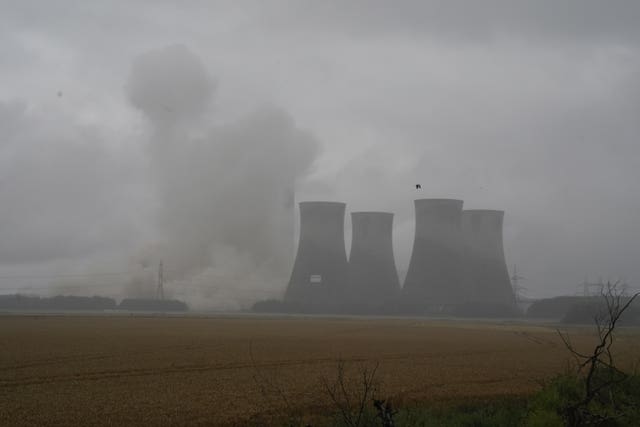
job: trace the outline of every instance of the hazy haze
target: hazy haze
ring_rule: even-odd
[[[623,279],[640,287],[640,24],[639,1],[356,1],[80,2],[0,1],[0,293],[47,288],[90,294],[119,295],[123,289],[142,296],[153,292],[152,280],[159,257],[164,259],[170,280],[169,291],[201,306],[234,307],[283,291],[292,257],[294,218],[291,195],[295,190],[295,201],[323,199],[347,202],[347,210],[383,210],[395,213],[394,244],[399,271],[407,270],[413,236],[413,198],[448,197],[464,199],[466,208],[505,209],[506,262],[517,265],[531,296],[575,293],[583,278]]]

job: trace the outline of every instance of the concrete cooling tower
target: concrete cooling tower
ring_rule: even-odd
[[[515,299],[510,280],[503,248],[503,237],[502,233],[504,212],[496,210],[465,210],[462,214],[462,227],[465,244],[466,259],[473,301],[485,304],[515,306]]]
[[[382,311],[397,299],[400,288],[394,257],[392,242],[393,213],[379,212],[355,212],[351,214],[352,224],[352,242],[349,261],[348,304],[350,309],[357,311]]]
[[[304,308],[315,310],[331,309],[339,304],[343,300],[348,274],[348,267],[345,248],[344,229],[345,203],[315,201],[317,202],[300,202],[300,239],[294,264],[285,297],[286,302],[295,303]]]
[[[420,199],[415,201],[415,233],[413,249],[408,270],[403,289],[402,304],[406,310],[425,312],[441,311],[463,302],[463,290],[465,275],[463,271],[463,252],[461,226],[462,200],[448,199]]]

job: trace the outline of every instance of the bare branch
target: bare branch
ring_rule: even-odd
[[[575,426],[603,422],[617,418],[623,415],[615,407],[615,390],[614,386],[627,380],[628,376],[615,366],[612,348],[614,341],[614,334],[620,318],[638,296],[640,293],[636,293],[625,302],[622,293],[617,289],[618,282],[612,283],[607,283],[606,289],[601,289],[601,295],[604,300],[606,312],[598,312],[594,317],[598,341],[590,354],[583,354],[577,351],[571,342],[569,336],[557,331],[565,346],[579,363],[578,373],[587,367],[587,372],[584,378],[585,389],[584,395],[578,402],[565,408],[569,425]],[[589,403],[604,392],[614,408],[612,413],[605,416],[591,413],[589,409]]]
[[[331,382],[323,377],[323,385],[333,404],[338,410],[345,425],[352,427],[359,427],[364,419],[368,402],[374,400],[374,396],[376,388],[375,383],[375,379],[379,364],[377,362],[371,371],[367,366],[362,367],[357,378],[359,378],[357,384],[348,379],[344,361],[338,361],[336,377],[335,381]]]

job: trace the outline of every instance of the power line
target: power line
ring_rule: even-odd
[[[20,275],[0,276],[0,279],[47,279],[62,278],[85,277],[98,277],[118,275],[127,275],[134,274],[134,272],[113,272],[109,273],[97,273],[75,274],[67,274],[45,275]]]
[[[157,295],[158,299],[163,300],[164,300],[164,279],[163,264],[162,260],[160,260],[158,270],[158,276]]]
[[[88,273],[66,274],[44,274],[40,275],[36,274],[32,275],[31,274],[23,275],[4,275],[0,276],[0,280],[9,279],[46,279],[67,278],[98,277],[124,275],[134,275],[143,272],[148,272],[148,270],[138,270],[136,271],[108,272],[100,273]],[[217,277],[233,277],[235,276],[230,276],[208,273],[201,273],[198,275]],[[164,273],[175,273],[179,270],[171,270],[163,269]]]
[[[517,302],[521,302],[522,298],[526,295],[526,288],[520,284],[520,281],[526,279],[522,276],[518,275],[517,269],[514,263],[513,270],[513,274],[510,279],[511,279],[513,292]]]
[[[112,283],[108,284],[93,284],[89,285],[85,284],[65,284],[60,286],[58,285],[47,285],[35,286],[31,285],[23,286],[0,286],[0,291],[11,291],[34,290],[62,290],[70,288],[74,289],[87,288],[93,289],[98,288],[114,288],[119,287],[121,288],[126,285],[122,283]]]

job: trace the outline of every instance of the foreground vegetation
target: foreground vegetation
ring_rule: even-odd
[[[331,415],[302,420],[296,417],[287,417],[277,422],[284,426],[301,425],[355,427],[353,426],[412,427],[521,427],[608,426],[635,427],[640,425],[640,375],[630,375],[584,407],[589,414],[589,419],[573,420],[569,418],[569,409],[582,402],[586,393],[583,379],[572,373],[566,373],[555,378],[547,383],[542,390],[529,398],[502,398],[462,405],[415,406],[392,410],[392,417],[385,417],[384,413],[373,406],[369,407],[361,414],[360,421],[356,423],[355,418],[345,419],[344,414],[339,411]]]
[[[317,425],[325,425],[350,427],[371,426],[393,427],[400,426],[527,426],[531,427],[640,426],[640,375],[635,369],[628,373],[616,365],[613,352],[614,334],[622,316],[640,294],[629,297],[617,291],[616,284],[608,284],[597,305],[599,309],[594,317],[597,338],[594,347],[588,351],[580,350],[575,347],[569,335],[558,331],[566,349],[574,358],[573,368],[547,381],[539,392],[528,398],[497,399],[463,406],[453,405],[438,408],[418,406],[395,409],[392,401],[377,398],[379,385],[375,379],[378,366],[361,368],[359,378],[347,378],[343,361],[338,364],[336,378],[332,382],[324,381],[326,391],[330,398],[335,411],[331,417],[315,420]],[[301,420],[291,416],[282,424],[289,425],[299,425]]]

